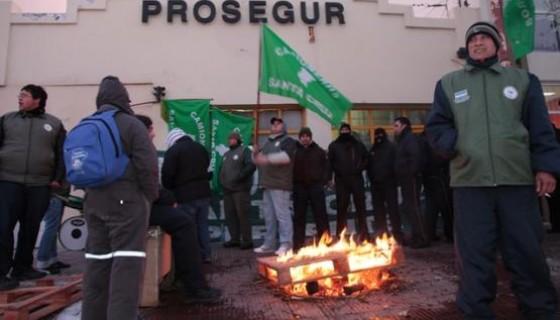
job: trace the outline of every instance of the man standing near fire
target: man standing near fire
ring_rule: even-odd
[[[436,150],[450,158],[450,171],[455,210],[455,237],[460,280],[457,302],[466,319],[496,319],[490,305],[496,294],[496,250],[499,245],[506,268],[512,272],[512,287],[519,300],[520,308],[527,320],[555,319],[558,300],[542,248],[543,228],[539,213],[537,198],[555,190],[556,182],[554,174],[560,174],[560,147],[556,141],[548,116],[541,85],[537,77],[521,69],[502,67],[498,61],[497,52],[501,42],[498,30],[487,22],[477,22],[467,30],[465,39],[468,52],[467,63],[463,69],[446,74],[436,85],[433,106],[426,125],[428,135]]]

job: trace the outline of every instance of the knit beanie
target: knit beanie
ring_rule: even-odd
[[[308,127],[302,127],[299,132],[298,137],[300,137],[304,135],[306,135],[310,137],[312,137],[312,133],[310,128]]]
[[[181,128],[173,128],[167,135],[166,140],[166,144],[168,149],[172,147],[175,143],[176,142],[183,137],[187,135],[186,134]]]
[[[486,22],[476,22],[467,29],[465,36],[466,46],[468,49],[468,44],[471,38],[476,35],[482,33],[486,34],[492,38],[498,50],[500,47],[501,41],[501,37],[496,27],[490,23]]]

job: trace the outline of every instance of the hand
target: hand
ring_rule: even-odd
[[[554,176],[546,172],[537,172],[536,177],[536,191],[538,195],[539,196],[543,196],[548,193],[548,194],[552,193],[555,189],[556,185],[556,180]]]
[[[61,188],[61,184],[57,181],[51,181],[49,185],[52,188],[56,189]]]
[[[327,184],[327,187],[331,189],[332,190],[336,189],[335,188],[335,184],[334,180],[329,180]]]
[[[263,153],[257,153],[254,157],[254,164],[257,165],[264,165],[269,164],[268,158],[267,156],[262,154]]]

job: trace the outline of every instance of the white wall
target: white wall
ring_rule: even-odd
[[[17,90],[26,83],[44,84],[50,95],[48,109],[64,120],[69,128],[93,108],[96,85],[105,75],[115,74],[129,85],[133,102],[151,100],[151,86],[160,85],[167,87],[167,98],[213,98],[216,104],[255,104],[257,83],[259,26],[248,23],[247,2],[241,1],[242,22],[232,25],[226,24],[219,18],[207,26],[194,21],[189,5],[189,21],[186,25],[178,21],[172,24],[167,23],[165,14],[166,0],[163,13],[151,19],[148,24],[141,24],[141,0],[98,0],[89,6],[96,10],[77,10],[81,5],[79,0],[69,2],[67,15],[28,16],[12,14],[12,23],[0,28],[0,81],[5,78],[5,86],[0,88],[0,113],[15,109]],[[271,21],[270,26],[323,76],[355,103],[429,103],[432,99],[434,83],[445,73],[461,66],[453,60],[457,48],[462,44],[465,28],[478,18],[478,10],[464,9],[456,12],[454,20],[418,19],[411,17],[411,7],[396,6],[380,1],[344,1],[346,25],[326,25],[323,18],[315,28],[315,43],[308,42],[308,29],[298,18],[294,25],[280,25]],[[307,115],[308,125],[330,139],[330,127],[314,115]],[[290,100],[264,94],[261,103],[294,103]],[[150,106],[143,110],[154,118],[159,118],[159,106]],[[2,75],[2,48],[7,50],[6,69]],[[158,122],[159,144],[163,141],[164,124]],[[0,6],[0,15],[4,15],[9,6]],[[6,42],[2,31],[10,37]],[[272,20],[269,5],[267,16]]]

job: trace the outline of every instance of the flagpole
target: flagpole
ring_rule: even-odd
[[[261,95],[260,89],[261,73],[261,67],[262,51],[263,31],[264,25],[261,25],[261,28],[259,32],[260,33],[259,38],[258,61],[258,68],[257,91],[256,111],[255,127],[256,125],[255,132],[254,141],[253,145],[256,146],[258,145],[259,117],[260,118],[259,112],[261,108],[261,101],[260,103]]]

